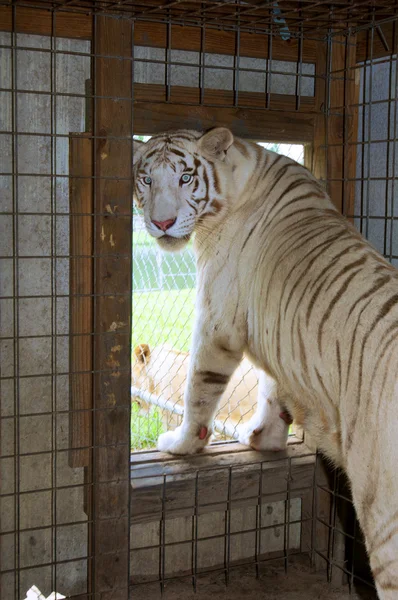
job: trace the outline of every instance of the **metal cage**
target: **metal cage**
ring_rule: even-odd
[[[334,203],[392,264],[398,265],[396,166],[398,77],[398,2],[394,0],[138,0],[0,0],[0,288],[1,412],[0,499],[1,598],[22,600],[34,585],[47,597],[52,591],[77,600],[155,598],[178,579],[185,590],[200,589],[210,575],[229,583],[236,571],[266,583],[270,565],[296,576],[298,567],[337,585],[374,590],[366,555],[344,476],[326,465],[307,436],[295,435],[285,455],[256,453],[224,439],[234,437],[227,418],[220,421],[220,440],[204,454],[182,462],[149,449],[149,436],[156,437],[164,409],[170,426],[181,412],[164,392],[149,419],[132,407],[131,385],[150,406],[155,395],[134,384],[134,346],[149,340],[138,338],[135,319],[148,320],[157,303],[134,302],[135,282],[140,281],[164,289],[173,288],[179,276],[194,290],[193,261],[189,254],[177,263],[164,265],[143,246],[137,255],[139,218],[132,209],[132,138],[179,127],[206,128],[216,124],[229,126],[236,135],[264,143],[302,145],[304,163],[326,186]],[[131,415],[151,432],[134,444]],[[186,335],[191,312],[184,300],[185,320],[180,327]],[[170,328],[161,332],[161,343],[170,339]]]

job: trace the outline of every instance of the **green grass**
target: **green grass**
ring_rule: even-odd
[[[138,450],[155,447],[156,445],[158,436],[164,432],[160,410],[156,408],[151,408],[149,413],[145,414],[140,414],[140,408],[137,404],[133,403],[131,409],[131,450]]]
[[[132,349],[142,343],[147,343],[151,347],[167,343],[177,350],[188,351],[190,346],[193,322],[193,314],[195,295],[195,289],[179,289],[175,290],[166,290],[150,292],[137,292],[133,294],[132,339]]]
[[[132,350],[141,343],[147,343],[151,348],[166,343],[177,350],[186,351],[190,349],[193,321],[193,314],[195,298],[195,264],[192,248],[188,248],[181,253],[164,255],[161,264],[163,283],[167,288],[160,291],[133,292],[132,305]],[[134,239],[133,254],[133,288],[157,288],[159,284],[159,276],[157,260],[157,250],[152,239],[144,232],[140,232]],[[131,413],[131,450],[134,451],[156,447],[158,436],[164,431],[161,409],[151,406],[148,412],[143,412],[137,404],[133,402]]]
[[[195,287],[195,277],[196,267],[194,253],[190,244],[183,251],[176,253],[160,253],[154,241],[148,240],[147,235],[143,232],[139,232],[134,240],[133,249],[133,289],[157,290],[160,286],[164,289],[183,289]],[[161,262],[159,266],[158,262],[161,255]]]

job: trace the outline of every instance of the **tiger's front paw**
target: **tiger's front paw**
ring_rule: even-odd
[[[258,451],[280,451],[286,449],[289,427],[283,419],[278,417],[278,420],[271,425],[252,418],[249,422],[238,427],[238,439],[241,444],[249,446]]]
[[[197,431],[186,430],[181,426],[172,431],[168,431],[159,436],[157,447],[159,451],[166,452],[177,455],[183,455],[194,454],[201,451],[206,446],[211,436],[206,427],[202,427]]]

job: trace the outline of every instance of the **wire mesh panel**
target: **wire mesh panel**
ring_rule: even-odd
[[[27,16],[14,5],[6,21],[1,20],[0,45],[0,193],[1,205],[0,266],[1,354],[1,457],[0,461],[1,555],[1,598],[21,600],[34,585],[47,597],[53,591],[69,596],[87,597],[110,590],[127,593],[128,526],[130,377],[131,247],[131,81],[122,73],[129,99],[121,106],[117,67],[106,81],[100,76],[113,54],[126,59],[127,73],[131,73],[131,23],[124,23],[124,36],[130,35],[129,54],[114,42],[118,26],[113,19],[95,18],[90,36],[86,32],[77,40],[72,26],[59,37],[56,12],[47,13],[42,35],[20,32],[20,20]],[[102,564],[114,565],[112,578],[104,581]],[[88,93],[90,79],[95,83],[92,96]],[[118,130],[118,117],[123,116],[123,124]],[[117,197],[117,208],[109,202]],[[119,391],[127,385],[125,395]]]
[[[47,596],[52,590],[80,599],[103,597],[124,600],[152,581],[163,590],[170,579],[187,575],[195,588],[204,572],[220,568],[227,584],[236,565],[247,564],[257,576],[268,562],[277,561],[287,570],[299,554],[313,565],[325,567],[329,581],[372,586],[361,536],[343,476],[325,471],[320,459],[304,445],[289,448],[285,456],[233,451],[232,445],[217,445],[190,462],[168,460],[154,452],[129,452],[153,448],[160,433],[179,424],[188,365],[195,289],[195,262],[192,246],[179,255],[162,255],[146,233],[139,213],[132,214],[132,133],[143,136],[182,125],[202,129],[218,123],[301,162],[306,143],[306,163],[327,186],[334,202],[356,226],[393,264],[398,265],[396,172],[397,70],[396,0],[333,3],[313,0],[140,1],[66,0],[26,2],[4,0],[0,7],[0,271],[1,431],[0,486],[1,598],[21,600],[34,584]],[[250,364],[243,362],[231,381],[215,421],[216,440],[234,440],[238,424],[249,418],[256,401],[257,378]]]
[[[359,114],[356,184],[355,206],[352,215],[355,224],[361,232],[394,266],[398,266],[397,225],[398,196],[396,187],[397,153],[396,143],[397,131],[397,84],[396,80],[397,70],[397,55],[395,51],[390,57],[378,58],[371,58],[359,66],[360,85],[358,110]]]
[[[132,541],[131,560],[133,592],[145,594],[145,586],[140,593],[140,585],[159,580],[162,588],[174,578],[190,576],[195,589],[202,575],[217,568],[221,570],[227,584],[232,569],[243,564],[251,566],[253,575],[258,574],[269,561],[288,569],[291,559],[300,555],[310,558],[311,552],[313,485],[317,461],[312,453],[292,450],[288,457],[269,456],[268,461],[256,461],[253,451],[250,458],[242,456],[228,466],[228,454],[215,460],[195,459],[190,469],[183,465],[169,475],[153,464],[139,462],[138,454],[132,472]],[[152,481],[152,489],[148,490],[148,475]]]
[[[349,30],[344,37],[332,32],[328,38],[327,65],[327,82],[329,90],[327,109],[328,115],[324,149],[327,158],[332,164],[327,169],[326,180],[327,186],[341,197],[341,210],[369,242],[394,265],[398,265],[396,250],[397,239],[396,218],[397,204],[396,181],[397,50],[397,22],[395,18],[388,23],[389,40],[385,38],[373,15],[373,19],[364,30],[366,35],[362,51],[356,34]],[[370,570],[362,532],[356,520],[348,483],[343,474],[336,470],[326,485],[316,484],[316,498],[322,502],[331,500],[331,509],[328,516],[322,516],[316,511],[317,531],[322,530],[329,538],[328,552],[319,551],[315,543],[314,552],[320,556],[327,566],[328,579],[332,581],[343,574],[347,582],[364,592],[365,597],[375,597],[373,577]],[[336,137],[332,131],[334,119],[341,119],[344,125],[341,137]],[[342,163],[340,168],[333,168],[333,158],[341,157]],[[383,49],[379,46],[381,38]]]
[[[84,474],[82,469],[71,469],[68,463],[69,357],[69,166],[69,132],[85,130],[85,82],[90,76],[90,59],[91,45],[89,41],[16,33],[0,32],[1,132],[0,136],[1,256],[1,488],[1,594],[3,598],[25,598],[27,590],[36,585],[47,595],[54,589],[77,593],[85,592],[87,573],[87,516],[83,510]]]

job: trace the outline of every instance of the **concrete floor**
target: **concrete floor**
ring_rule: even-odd
[[[230,584],[226,587],[223,573],[216,572],[198,577],[196,594],[193,590],[191,578],[167,582],[164,593],[161,597],[159,584],[148,584],[136,587],[131,594],[131,600],[187,600],[208,600],[212,599],[229,600],[318,600],[376,600],[377,596],[374,592],[367,590],[358,590],[350,594],[347,586],[336,588],[326,582],[324,574],[316,574],[311,571],[307,562],[299,561],[289,566],[287,576],[281,566],[272,566],[262,567],[259,579],[255,578],[255,572],[253,568],[241,567],[230,570]]]

